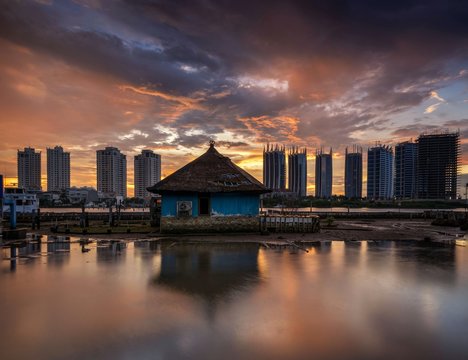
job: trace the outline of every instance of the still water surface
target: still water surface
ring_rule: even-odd
[[[309,252],[260,248],[256,245],[162,245],[152,242],[134,242],[121,252],[89,245],[90,251],[82,254],[79,244],[43,244],[27,251],[35,257],[14,262],[4,259],[0,263],[0,359],[308,359],[466,359],[468,352],[468,248],[435,248],[390,242],[356,244],[340,242],[310,248]]]

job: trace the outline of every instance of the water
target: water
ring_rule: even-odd
[[[0,359],[319,359],[463,359],[468,351],[468,248],[435,248],[389,242],[356,244],[339,242],[312,248],[307,252],[289,249],[279,250],[260,248],[256,245],[180,245],[140,242],[130,244],[121,251],[89,245],[90,251],[83,254],[78,244],[46,244],[21,250],[20,254],[32,256],[12,262],[4,259],[0,264]]]

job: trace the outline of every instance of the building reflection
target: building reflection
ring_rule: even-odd
[[[18,256],[23,257],[40,254],[41,250],[41,243],[37,242],[26,242],[24,246],[18,247]]]
[[[58,241],[54,242],[47,242],[47,251],[48,255],[47,264],[55,266],[61,266],[68,262],[70,258],[70,241]]]
[[[116,263],[120,261],[125,255],[127,246],[126,242],[122,241],[98,241],[96,248],[97,260],[98,264],[101,263]]]
[[[201,245],[184,245],[171,246],[161,246],[161,269],[159,274],[152,279],[152,284],[156,286],[162,286],[203,299],[211,304],[229,296],[230,292],[243,290],[259,281],[259,275],[258,260],[259,248],[257,244]]]
[[[134,245],[135,253],[134,251],[135,256],[140,258],[144,262],[151,262],[154,258],[159,252],[161,247],[160,242],[161,241],[136,241],[135,240]]]
[[[70,251],[70,242],[50,242],[48,243],[47,244],[47,252],[49,253],[68,252]]]
[[[344,241],[344,256],[345,264],[348,266],[356,266],[360,263],[361,255],[361,250],[362,246],[361,241]]]

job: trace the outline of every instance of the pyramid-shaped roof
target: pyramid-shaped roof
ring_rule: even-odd
[[[229,158],[224,156],[217,151],[214,146],[214,142],[211,142],[208,150],[202,155],[146,190],[153,193],[176,192],[204,192],[208,193],[219,192],[234,192],[265,193],[270,192],[266,187],[252,176],[232,162]]]

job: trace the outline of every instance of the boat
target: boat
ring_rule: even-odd
[[[25,189],[21,188],[5,188],[4,199],[7,201],[11,201],[15,202],[16,206],[16,213],[27,213],[32,214],[37,212],[39,208],[39,203],[37,197],[35,193],[28,193]],[[7,203],[3,207],[3,212],[8,213],[10,212],[10,207]]]

